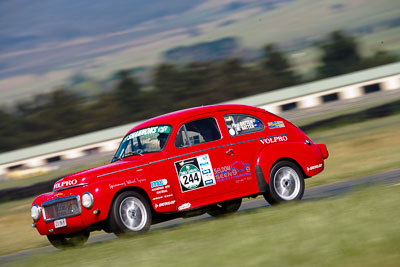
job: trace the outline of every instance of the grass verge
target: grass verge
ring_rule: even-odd
[[[45,236],[40,236],[37,232],[37,230],[31,227],[32,221],[30,214],[30,209],[33,198],[1,203],[0,206],[0,256],[33,248],[46,246],[49,244]]]
[[[356,123],[335,129],[313,132],[309,135],[312,140],[317,143],[326,143],[330,156],[325,162],[325,170],[320,174],[306,181],[307,186],[311,186],[325,184],[338,181],[395,169],[400,167],[400,137],[398,133],[400,132],[400,115],[395,115],[384,118],[375,119],[360,123]]]
[[[316,201],[303,201],[298,203],[258,209],[233,215],[225,218],[200,221],[172,228],[155,231],[133,239],[120,239],[89,245],[80,249],[52,252],[42,252],[30,257],[5,264],[7,266],[106,266],[110,265],[121,266],[206,266],[321,266],[396,266],[400,263],[400,224],[396,223],[400,218],[400,210],[398,204],[400,200],[399,186],[385,186],[365,188],[339,198],[332,198]]]

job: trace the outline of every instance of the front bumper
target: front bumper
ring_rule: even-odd
[[[32,226],[36,228],[41,235],[58,234],[69,234],[84,230],[92,225],[100,222],[106,218],[107,212],[106,205],[101,200],[99,196],[95,194],[97,190],[94,189],[89,186],[85,186],[81,187],[73,188],[60,192],[53,192],[41,195],[32,203],[38,205],[41,209],[41,217],[36,221],[34,221]],[[94,203],[92,207],[88,208],[83,207],[81,201],[82,195],[86,192],[94,192]],[[56,228],[55,222],[58,226],[63,225],[60,227]],[[60,225],[60,220],[65,220],[64,221]],[[68,200],[75,200],[69,202]]]
[[[82,219],[82,208],[79,194],[65,197],[55,198],[45,202],[41,206],[41,216],[39,220],[34,222],[34,226],[36,227],[38,231],[41,235],[56,234],[67,234],[83,230],[87,227],[84,223]],[[56,223],[65,220],[65,226],[60,227],[56,228]],[[68,207],[67,205],[71,205],[73,207]]]

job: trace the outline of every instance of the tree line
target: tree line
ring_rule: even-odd
[[[146,90],[129,70],[122,70],[117,73],[117,81],[114,90],[102,93],[93,98],[86,98],[65,87],[57,89],[50,93],[36,95],[30,100],[18,103],[12,113],[0,109],[0,152],[17,149],[102,129],[148,118],[176,110],[197,106],[212,104],[298,84],[306,81],[292,71],[291,62],[276,44],[268,44],[263,49],[264,56],[255,62],[244,63],[238,58],[230,58],[222,60],[194,62],[183,65],[168,63],[163,63],[155,67],[151,79],[151,90]],[[359,46],[355,39],[341,31],[337,31],[330,34],[328,39],[318,45],[321,51],[320,64],[316,70],[317,78],[324,78],[398,61],[397,57],[384,52],[378,52],[371,57],[364,58],[360,55]]]

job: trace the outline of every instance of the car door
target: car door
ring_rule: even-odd
[[[174,184],[174,190],[177,197],[182,201],[193,201],[208,198],[210,203],[219,198],[221,194],[232,192],[237,188],[234,183],[224,183],[220,181],[219,176],[216,175],[214,166],[228,166],[233,163],[233,159],[229,152],[231,146],[228,140],[222,136],[219,124],[223,123],[222,117],[219,123],[215,117],[206,116],[204,117],[193,118],[189,121],[184,122],[178,127],[178,131],[175,134],[174,146],[170,150],[169,156],[167,162],[168,173],[173,176],[169,178]]]
[[[229,137],[232,148],[233,158],[235,161],[230,168],[236,183],[239,187],[241,192],[246,192],[250,194],[258,192],[258,186],[256,180],[256,163],[258,152],[263,148],[260,144],[260,139],[265,136],[264,124],[260,118],[262,114],[259,114],[243,110],[233,112],[225,113],[224,118],[225,126],[229,133]]]

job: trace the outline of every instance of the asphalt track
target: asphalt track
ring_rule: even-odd
[[[394,170],[367,176],[357,178],[314,187],[306,189],[304,196],[302,201],[309,201],[339,196],[347,193],[359,187],[379,185],[380,184],[385,184],[389,186],[399,186],[400,190],[400,169]],[[0,257],[0,265],[12,261],[40,252],[52,252],[59,251],[50,245],[45,247],[27,250],[3,256]],[[180,225],[191,222],[209,219],[213,219],[207,215],[203,215],[201,216],[194,217],[187,219],[176,219],[152,226],[151,231],[165,229],[163,228],[177,227]],[[268,203],[262,198],[255,199],[243,202],[241,207],[238,213],[248,210],[263,208],[267,207]],[[108,242],[106,241],[117,238],[112,234],[99,234],[91,236],[88,243],[91,244],[99,242]]]

